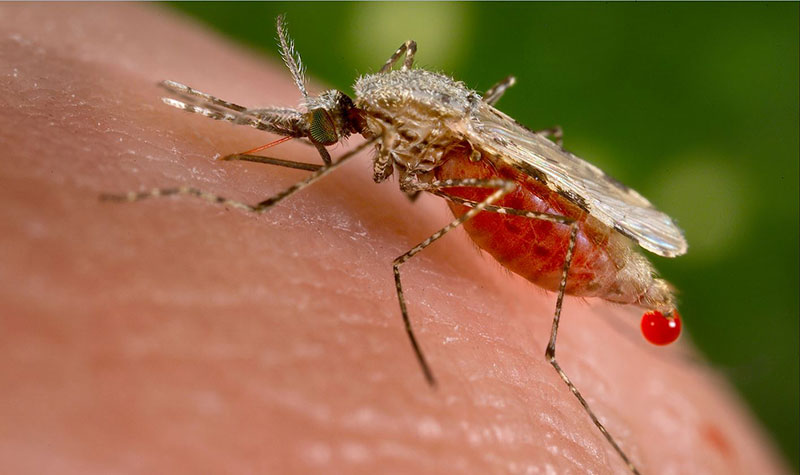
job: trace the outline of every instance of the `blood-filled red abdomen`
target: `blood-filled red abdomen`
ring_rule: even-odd
[[[637,295],[621,295],[617,279],[620,265],[618,253],[627,251],[620,248],[616,233],[561,196],[533,178],[502,164],[494,163],[485,157],[473,163],[465,153],[450,153],[444,163],[433,172],[438,180],[465,178],[504,178],[518,183],[517,188],[494,204],[515,209],[540,212],[569,217],[578,221],[578,233],[572,263],[569,270],[566,293],[582,296],[597,296],[624,303],[636,303]],[[465,229],[478,246],[490,254],[505,267],[547,290],[557,290],[561,280],[570,231],[569,226],[531,218],[487,212],[482,212],[464,224]],[[480,202],[492,193],[494,189],[466,188],[448,188],[443,190],[449,195]],[[466,206],[448,202],[453,214],[460,216],[469,210]]]

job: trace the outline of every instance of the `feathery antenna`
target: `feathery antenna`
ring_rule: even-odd
[[[277,16],[276,24],[279,42],[281,50],[281,55],[286,65],[290,71],[298,88],[305,99],[309,96],[305,87],[304,68],[300,57],[295,49],[293,40],[289,37],[284,19],[284,14]]]

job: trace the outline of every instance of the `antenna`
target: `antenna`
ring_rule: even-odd
[[[305,87],[304,68],[300,57],[295,49],[293,40],[289,37],[284,19],[284,15],[279,15],[276,20],[276,25],[279,43],[281,50],[281,55],[286,65],[290,71],[297,86],[304,98],[308,98],[308,94]]]

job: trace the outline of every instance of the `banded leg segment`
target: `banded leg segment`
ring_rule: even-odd
[[[379,71],[380,74],[387,73],[401,56],[405,53],[405,58],[403,63],[402,70],[407,70],[411,68],[413,64],[414,58],[417,48],[416,42],[412,40],[408,40],[401,45],[398,49],[386,62]]]
[[[427,238],[404,254],[396,258],[393,263],[393,270],[398,298],[405,329],[419,364],[428,383],[432,386],[436,386],[436,381],[412,329],[402,288],[400,273],[400,266],[415,255],[446,234],[470,219],[514,189],[515,184],[510,181],[499,179],[461,179],[459,180],[445,180],[428,183],[415,183],[407,182],[401,183],[401,189],[407,193],[418,191],[436,191],[442,188],[463,186],[485,188],[498,188],[495,192],[467,212]]]
[[[508,76],[502,80],[494,85],[489,89],[485,93],[483,97],[483,101],[490,105],[493,105],[501,98],[508,88],[512,87],[516,82],[516,78],[513,76]]]
[[[374,139],[363,143],[345,154],[335,162],[319,168],[308,177],[271,197],[253,205],[230,199],[192,187],[157,188],[149,191],[139,192],[131,192],[123,194],[103,194],[100,198],[105,201],[126,202],[132,202],[152,198],[181,195],[197,197],[216,204],[226,205],[249,212],[263,213],[280,201],[313,183],[330,173],[365,148],[373,144]],[[272,162],[262,162],[278,165],[283,164]],[[290,168],[298,168],[293,166]]]
[[[567,281],[576,243],[578,227],[572,219],[564,216],[541,213],[487,204],[452,196],[440,190],[434,189],[425,190],[464,206],[470,207],[472,212],[482,206],[482,211],[519,216],[570,225],[571,229],[561,277],[553,319],[550,339],[545,354],[547,360],[554,368],[559,376],[579,402],[594,424],[634,474],[639,474],[638,470],[627,455],[595,414],[580,392],[561,367],[556,358],[556,346],[558,330]],[[400,307],[404,309],[402,302]],[[404,319],[408,317],[405,313]]]
[[[501,214],[519,216],[534,219],[542,220],[560,224],[570,225],[574,220],[565,216],[547,213],[524,210],[501,206],[488,205],[484,207],[483,211]],[[474,208],[478,206],[480,202],[475,201],[450,195],[445,192],[437,191],[428,191],[431,193],[453,202],[470,208]]]
[[[589,405],[580,392],[560,366],[556,359],[556,346],[558,329],[568,275],[569,270],[571,263],[577,235],[577,226],[572,226],[568,247],[564,263],[553,320],[550,339],[545,354],[546,358],[554,368],[563,381],[577,399],[594,424],[626,464],[631,472],[638,475],[640,473],[627,455],[621,448],[592,410]]]

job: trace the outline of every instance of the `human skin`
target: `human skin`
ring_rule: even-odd
[[[309,173],[258,164],[214,160],[273,140],[275,136],[177,111],[160,103],[157,81],[170,78],[247,106],[295,105],[300,97],[283,66],[239,49],[161,8],[138,5],[4,5],[0,6],[0,296],[0,472],[6,473],[245,473],[517,473],[624,473],[627,469],[544,358],[556,296],[506,272],[457,229],[402,268],[413,326],[440,384],[434,390],[426,385],[402,327],[390,262],[451,219],[443,201],[427,195],[412,205],[392,182],[373,185],[368,153],[363,153],[323,180],[258,216],[186,197],[119,204],[100,202],[99,194],[185,184],[254,204],[301,179]],[[642,310],[599,301],[566,298],[557,355],[562,366],[643,473],[782,473],[787,470],[726,383],[694,358],[686,342],[659,350],[640,340],[635,328]],[[286,143],[269,150],[271,156],[314,163],[317,152],[301,143]],[[331,148],[335,158],[358,140]]]

